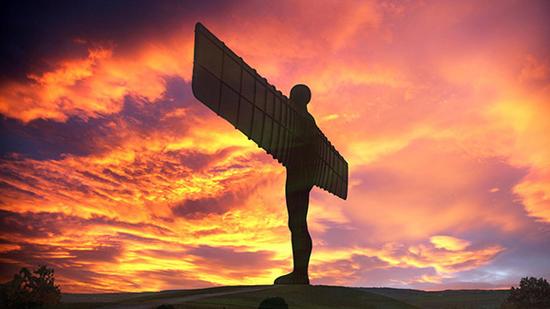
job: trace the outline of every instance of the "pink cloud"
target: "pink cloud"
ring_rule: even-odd
[[[309,84],[313,92],[311,111],[321,128],[350,163],[350,193],[345,202],[316,189],[312,194],[309,219],[314,241],[312,283],[354,285],[490,287],[494,279],[502,286],[516,282],[526,271],[542,270],[550,252],[542,249],[548,236],[548,205],[550,170],[548,133],[549,71],[545,1],[525,3],[506,1],[496,4],[471,2],[403,3],[376,1],[361,3],[329,2],[313,6],[307,2],[243,3],[217,8],[201,8],[201,20],[229,46],[285,93],[297,82]],[[26,78],[3,79],[0,88],[0,110],[6,148],[2,152],[0,180],[3,237],[0,253],[7,270],[45,260],[56,266],[64,291],[104,291],[202,287],[210,285],[270,283],[290,265],[290,249],[284,204],[284,170],[254,144],[190,96],[193,34],[192,25],[199,15],[168,19],[161,36],[148,33],[107,42],[79,35],[77,54],[47,55],[50,66],[23,72]],[[531,253],[529,266],[521,261],[523,247]],[[253,263],[255,270],[246,274],[241,259]]]

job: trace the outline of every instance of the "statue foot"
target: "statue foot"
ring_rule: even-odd
[[[293,272],[290,273],[279,277],[275,280],[274,284],[300,284],[309,285],[309,279],[307,275],[299,275]]]

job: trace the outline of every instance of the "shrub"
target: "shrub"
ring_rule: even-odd
[[[45,305],[56,304],[60,303],[61,295],[60,288],[55,285],[54,270],[43,265],[32,272],[26,268],[22,268],[17,275],[15,273],[13,280],[5,284],[2,290],[4,306],[8,308],[33,308]]]
[[[528,309],[550,308],[550,284],[543,278],[526,277],[521,279],[519,287],[512,287],[509,295],[502,307],[505,308],[530,308]]]

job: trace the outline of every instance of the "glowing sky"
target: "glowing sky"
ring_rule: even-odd
[[[0,138],[0,265],[2,281],[8,280],[19,267],[46,263],[56,269],[56,278],[64,292],[131,291],[192,288],[216,285],[267,284],[291,268],[291,255],[284,200],[284,168],[192,96],[190,84],[195,22],[200,21],[286,94],[295,83],[307,83],[314,94],[309,107],[319,126],[350,164],[350,188],[347,202],[314,188],[310,204],[309,224],[314,246],[310,269],[312,284],[408,287],[426,289],[465,288],[506,288],[528,275],[550,278],[550,5],[548,1],[338,1],[318,3],[304,1],[162,2],[117,1],[22,4],[2,7],[3,40],[0,57]]]

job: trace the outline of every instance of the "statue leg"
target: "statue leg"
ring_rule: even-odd
[[[274,284],[309,284],[308,271],[308,266],[312,248],[312,242],[307,225],[307,215],[309,200],[309,194],[312,187],[301,185],[302,179],[296,178],[291,175],[287,174],[286,191],[286,199],[288,214],[288,222],[291,235],[293,258],[293,272],[284,276],[277,278]]]
[[[308,266],[312,248],[312,240],[308,231],[307,222],[307,215],[310,189],[306,189],[298,192],[293,192],[287,196],[287,205],[289,216],[289,228],[291,232],[291,235],[293,251],[294,273],[303,276],[308,277]]]

